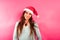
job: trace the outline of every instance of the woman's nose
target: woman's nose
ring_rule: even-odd
[[[27,16],[29,16],[29,13],[27,13]]]

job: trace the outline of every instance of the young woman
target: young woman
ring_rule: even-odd
[[[33,20],[32,16],[33,14],[38,15],[34,7],[28,6],[30,7],[26,7],[24,10],[20,20],[16,22],[14,31],[13,36],[13,40],[36,40],[37,37],[38,40],[42,40],[41,34],[38,27],[37,23]]]

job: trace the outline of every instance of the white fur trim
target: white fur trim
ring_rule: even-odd
[[[24,11],[28,11],[32,13],[30,14],[33,14],[33,11],[29,10],[31,9],[25,8]]]

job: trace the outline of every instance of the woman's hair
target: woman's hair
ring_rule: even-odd
[[[25,22],[25,20],[24,15],[26,11],[24,11],[20,19],[20,21],[17,28],[17,37],[18,35],[18,29],[20,31],[19,35],[22,33],[23,25]],[[30,26],[30,36],[33,32],[34,30],[34,26],[33,28],[34,24],[34,21],[32,17],[32,15],[29,20]]]

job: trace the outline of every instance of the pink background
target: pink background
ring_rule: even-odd
[[[22,11],[24,8],[24,7],[29,6],[30,6],[30,5],[35,7],[40,17],[38,18],[34,15],[33,17],[36,22],[38,23],[40,31],[41,31],[42,37],[43,40],[60,40],[60,0],[9,0],[11,1],[5,0],[0,0],[0,40],[12,40],[13,30],[14,30],[14,26],[16,22],[20,17],[22,15],[20,15]]]

